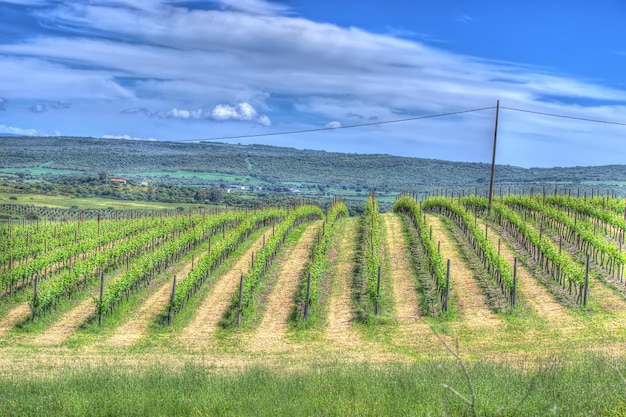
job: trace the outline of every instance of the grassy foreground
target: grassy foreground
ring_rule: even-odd
[[[302,370],[282,371],[256,367],[238,371],[219,370],[191,364],[175,369],[160,364],[145,368],[127,368],[84,365],[66,368],[52,374],[29,373],[0,376],[0,399],[3,405],[2,414],[6,416],[86,416],[176,416],[209,415],[214,416],[269,415],[310,416],[451,415],[455,416],[474,415],[473,410],[457,395],[446,389],[445,384],[471,400],[466,377],[456,362],[430,360],[407,365],[393,364],[378,365],[356,364],[313,365]],[[578,361],[555,360],[538,366],[528,366],[475,362],[468,363],[467,368],[476,392],[476,411],[478,415],[526,416],[537,415],[586,416],[592,415],[626,416],[626,384],[609,360],[596,356],[586,356]],[[626,363],[622,361],[617,368],[626,373]]]

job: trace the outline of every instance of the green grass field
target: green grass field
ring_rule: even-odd
[[[71,208],[75,206],[81,209],[103,209],[112,208],[120,210],[173,210],[181,206],[187,208],[190,204],[180,203],[146,202],[142,201],[127,201],[115,199],[99,198],[80,198],[64,196],[53,196],[34,194],[0,193],[0,203],[15,203],[39,206],[46,206],[56,208]],[[191,206],[198,207],[197,203]],[[207,207],[205,204],[201,206]],[[14,197],[17,199],[10,199]]]
[[[223,181],[233,185],[241,184],[250,185],[263,185],[268,183],[251,176],[216,173],[185,171],[175,171],[171,172],[165,171],[151,171],[142,173],[132,172],[116,172],[116,176],[136,178],[160,178],[164,177],[177,178],[198,178],[207,181]]]
[[[57,169],[48,168],[40,166],[41,167],[27,168],[0,168],[0,173],[15,174],[21,172],[23,172],[33,176],[39,176],[48,174],[57,175],[82,174],[86,172],[77,170]]]
[[[145,367],[110,361],[101,364],[66,367],[55,373],[25,372],[18,377],[0,377],[0,395],[2,399],[4,416],[241,416],[449,416],[549,416],[622,416],[626,414],[626,385],[612,366],[603,357],[589,356],[573,362],[557,360],[532,368],[520,368],[513,365],[476,362],[467,365],[467,374],[475,393],[474,405],[467,378],[457,363],[448,360],[416,362],[408,365],[328,364],[303,363],[298,370],[280,370],[261,367],[248,368],[243,371],[226,371],[189,362],[174,368],[163,363]]]

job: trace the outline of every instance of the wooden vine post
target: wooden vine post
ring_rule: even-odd
[[[243,287],[244,285],[244,276],[242,273],[240,280],[239,296],[238,305],[238,311],[237,315],[236,326],[238,327],[240,326],[242,310]]]
[[[448,259],[447,262],[446,283],[445,291],[444,296],[444,301],[442,307],[443,312],[447,312],[449,307],[449,303],[450,281],[450,259]]]
[[[304,321],[308,321],[309,314],[310,294],[311,278],[311,274],[309,271],[308,276],[307,283],[306,300],[305,298],[304,316]]]
[[[511,304],[514,310],[515,310],[516,306],[517,284],[517,265],[518,261],[516,256],[514,259],[513,274],[513,283],[511,300]]]
[[[35,276],[34,288],[33,299],[33,309],[31,318],[31,322],[33,322],[36,314],[37,309],[36,308],[37,305],[38,291],[39,276],[37,273]]]
[[[173,322],[173,310],[175,298],[176,287],[177,283],[177,278],[175,274],[174,276],[172,290],[170,301],[169,311],[168,318],[168,325],[172,326]]]
[[[375,311],[375,315],[379,315],[380,305],[380,296],[381,276],[381,267],[379,264],[377,274],[377,289],[376,296]]]
[[[99,305],[100,307],[98,313],[98,325],[100,326],[102,323],[102,307],[104,291],[104,274],[101,270],[100,282],[99,301]]]
[[[586,308],[588,297],[589,277],[590,260],[590,256],[591,255],[587,254],[586,264],[585,281],[583,297],[583,306],[585,306]]]

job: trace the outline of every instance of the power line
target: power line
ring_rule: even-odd
[[[288,131],[273,132],[258,134],[228,136],[199,139],[190,139],[180,140],[177,142],[189,142],[212,141],[240,139],[286,135],[327,131],[372,126],[395,123],[399,123],[425,119],[435,118],[494,109],[495,106],[451,112],[393,120],[356,124],[341,126]],[[626,123],[604,120],[578,117],[516,108],[500,106],[501,109],[560,118],[606,124],[626,126]]]
[[[374,122],[341,126],[318,128],[302,130],[267,133],[247,135],[230,136],[209,138],[205,139],[196,139],[180,140],[177,142],[191,142],[208,141],[227,140],[248,138],[261,137],[284,135],[306,133],[334,130],[361,127],[378,125],[404,122],[455,115],[459,114],[482,111],[496,108],[493,106],[490,107],[480,108],[460,111],[423,116],[401,119]]]
[[[575,120],[585,121],[599,123],[615,125],[626,126],[626,123],[612,121],[593,119],[571,116],[563,115],[536,111],[521,109],[506,107],[502,106],[499,108],[515,111],[547,116],[554,117],[570,119]]]

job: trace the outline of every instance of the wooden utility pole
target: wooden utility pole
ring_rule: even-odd
[[[488,214],[492,213],[491,212],[492,203],[494,186],[495,168],[496,151],[497,137],[498,128],[499,106],[499,100],[497,100],[496,111],[495,124],[494,135],[493,148],[491,170],[490,185],[489,189],[488,206]]]

